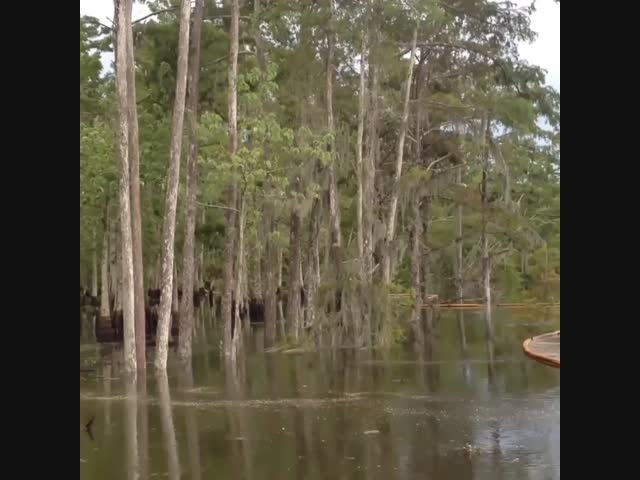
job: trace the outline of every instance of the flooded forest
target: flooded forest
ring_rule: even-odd
[[[546,71],[520,54],[539,37],[531,22],[539,1],[429,0],[103,0],[111,14],[103,18],[80,14],[80,471],[82,479],[304,479],[559,479],[560,371],[529,360],[521,349],[524,339],[559,328],[560,276],[560,93],[548,81]]]

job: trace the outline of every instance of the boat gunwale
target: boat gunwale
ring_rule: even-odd
[[[561,331],[558,331],[537,336],[526,339],[523,343],[523,349],[525,354],[531,358],[539,362],[548,366],[560,369],[560,360],[552,357],[548,355],[537,353],[531,350],[530,345],[532,343],[537,339],[542,339],[545,337],[559,336]]]

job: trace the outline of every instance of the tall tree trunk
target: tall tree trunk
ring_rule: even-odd
[[[356,153],[356,170],[358,186],[357,195],[357,237],[358,259],[359,274],[360,284],[358,290],[360,298],[360,314],[354,317],[354,337],[355,345],[359,345],[363,339],[362,324],[361,317],[364,312],[365,322],[363,323],[368,323],[366,308],[366,290],[367,277],[366,273],[367,265],[364,252],[365,248],[365,226],[363,221],[364,201],[364,189],[365,168],[363,162],[363,149],[364,123],[366,99],[366,72],[365,59],[367,44],[366,32],[362,42],[360,66],[359,106]]]
[[[174,260],[173,271],[173,278],[175,279],[173,283],[172,293],[171,308],[171,326],[173,321],[179,321],[179,294],[178,283],[177,279],[179,278],[177,265]]]
[[[306,313],[306,327],[311,329],[315,328],[316,320],[316,294],[319,282],[316,270],[317,266],[317,259],[319,255],[319,241],[318,241],[320,226],[320,202],[317,198],[313,203],[309,227],[309,235],[306,267],[304,283],[305,287]]]
[[[108,246],[109,231],[105,221],[105,227],[103,237],[101,267],[101,283],[100,306],[99,324],[107,325],[110,320],[109,289],[109,244]]]
[[[167,184],[165,215],[163,227],[163,236],[162,285],[157,340],[157,345],[155,366],[159,370],[166,371],[172,304],[172,300],[175,236],[176,217],[180,172],[180,162],[182,143],[188,64],[190,19],[191,9],[189,0],[182,0],[180,15],[176,93],[173,114],[172,134]]]
[[[256,264],[256,279],[253,290],[260,296],[264,303],[265,309],[265,344],[270,347],[274,344],[276,336],[277,308],[277,290],[275,269],[277,264],[276,251],[272,236],[274,228],[274,207],[272,201],[267,198],[264,205],[264,215],[263,230],[265,241],[263,254]],[[267,71],[267,63],[265,43],[262,37],[260,29],[260,19],[261,7],[260,0],[254,0],[253,22],[252,27],[258,63],[263,79],[265,79]],[[271,191],[272,187],[270,184],[266,191]]]
[[[114,308],[111,314],[116,316],[122,315],[123,309],[123,274],[122,267],[123,269],[122,252],[122,240],[120,241],[116,249],[116,261],[114,270],[116,273],[115,296],[114,297]]]
[[[370,90],[369,95],[367,134],[367,145],[366,154],[363,160],[363,231],[364,278],[363,313],[363,337],[365,346],[371,346],[373,330],[373,310],[371,297],[373,282],[374,260],[374,242],[373,233],[375,218],[374,206],[376,202],[375,193],[376,159],[376,154],[378,139],[378,128],[379,104],[378,100],[379,90],[379,74],[375,56],[378,37],[372,9],[372,1],[369,0],[369,19],[368,34],[369,42],[368,61]]]
[[[291,213],[290,234],[289,289],[287,303],[287,321],[290,335],[296,343],[299,339],[300,327],[300,287],[301,289],[300,280],[301,249],[302,234],[301,236],[301,221],[300,214],[295,204]]]
[[[411,325],[413,333],[414,341],[420,347],[424,346],[424,338],[422,322],[422,314],[424,301],[423,294],[421,274],[421,245],[423,229],[421,212],[420,211],[420,198],[416,195],[411,203],[413,222],[413,226],[411,238],[411,246],[412,250],[411,261],[411,269],[412,287],[415,304]]]
[[[115,300],[118,288],[118,279],[120,275],[118,269],[118,231],[117,220],[109,221],[109,264],[110,262],[109,271],[109,298],[112,314],[115,307]]]
[[[137,366],[140,371],[146,371],[146,335],[143,255],[141,198],[139,165],[140,159],[135,74],[135,63],[131,20],[133,0],[126,0],[127,8],[126,22],[127,40],[127,81],[129,136],[128,141],[129,149],[130,173],[131,217],[134,275],[134,304],[136,347]]]
[[[424,244],[424,248],[421,248],[422,253],[421,257],[422,265],[422,303],[433,291],[433,285],[431,276],[432,268],[431,238],[432,228],[432,189],[430,188],[422,203],[422,219],[423,227],[421,243]],[[424,325],[426,325],[427,331],[430,335],[433,330],[433,313],[430,306],[428,310],[423,309],[424,317]]]
[[[196,284],[198,288],[203,287],[205,280],[205,271],[204,273],[205,263],[204,261],[205,257],[205,247],[204,242],[198,240],[196,244],[197,252],[197,260],[198,262],[197,267]],[[203,207],[201,210],[201,216],[200,225],[202,226],[206,225],[206,212]]]
[[[129,115],[127,77],[127,37],[132,32],[126,28],[129,23],[127,19],[129,11],[126,4],[127,0],[117,0],[117,41],[116,84],[118,101],[120,170],[120,189],[119,193],[122,254],[122,301],[123,307],[124,367],[126,371],[135,372],[137,368],[135,337],[134,281],[133,250],[131,220],[131,211],[129,149]]]
[[[236,328],[234,334],[234,339],[237,343],[241,337],[240,318],[239,311],[244,306],[247,295],[246,292],[246,282],[244,281],[246,269],[245,252],[245,233],[246,211],[246,196],[244,190],[240,192],[239,203],[238,228],[238,249],[235,287],[235,293],[234,297],[236,301],[235,305],[236,319]],[[245,317],[245,322],[243,326],[246,332],[249,330],[249,324],[250,318],[247,310]]]
[[[280,294],[277,300],[278,314],[280,329],[280,334],[283,339],[286,337],[286,332],[285,317],[283,307],[282,295],[283,289],[283,249],[280,247],[278,247],[276,257],[277,255],[277,278],[278,286],[277,288]]]
[[[492,311],[491,302],[491,259],[489,249],[489,240],[487,230],[488,218],[488,186],[489,158],[487,146],[487,140],[490,129],[490,123],[486,112],[482,120],[480,146],[481,144],[482,166],[481,195],[482,205],[481,236],[482,273],[483,285],[483,300],[485,307],[485,318],[487,333],[489,340],[493,339]]]
[[[249,298],[254,299],[259,302],[262,303],[264,299],[263,292],[263,270],[262,253],[260,248],[256,248],[252,250],[251,258],[252,267],[250,271],[248,272],[251,286]]]
[[[463,207],[460,202],[456,207],[455,224],[456,222],[456,238],[455,242],[456,246],[455,265],[456,270],[455,274],[456,298],[457,303],[462,304],[464,296],[463,247]],[[466,350],[466,336],[463,312],[459,312],[458,317],[458,323],[460,334],[462,348],[464,353]],[[461,163],[456,170],[456,183],[458,186],[462,185],[462,170],[463,166]]]
[[[274,244],[273,233],[274,223],[273,219],[274,213],[274,207],[270,199],[267,199],[265,204],[264,223],[264,234],[266,239],[264,259],[265,283],[263,283],[264,290],[265,312],[265,337],[266,345],[270,347],[274,344],[276,336],[277,308],[277,280],[276,276],[277,258],[277,249]]]
[[[364,242],[363,208],[364,192],[363,140],[364,132],[364,124],[366,96],[366,74],[365,59],[367,44],[366,34],[362,44],[360,66],[359,103],[356,153],[356,172],[358,185],[357,198],[357,245],[358,251],[361,282],[365,281]]]
[[[374,266],[373,254],[374,250],[373,232],[375,217],[374,207],[375,203],[375,196],[376,154],[378,139],[378,133],[377,128],[379,112],[379,104],[378,100],[379,90],[379,74],[375,56],[378,36],[376,30],[368,34],[370,42],[368,56],[369,77],[370,87],[367,132],[367,150],[364,162],[364,187],[363,198],[364,210],[363,214],[364,232],[363,245],[364,251],[366,283],[371,286]],[[373,11],[370,11],[369,29],[375,29]],[[369,8],[373,3],[369,0]]]
[[[97,240],[97,235],[94,229],[93,238],[92,260],[91,277],[91,296],[96,299],[98,295],[98,271],[97,262],[98,264],[97,255],[97,251],[98,247]]]
[[[197,168],[198,154],[198,114],[201,36],[201,30],[204,12],[204,0],[196,0],[194,12],[193,27],[191,34],[191,42],[188,77],[188,92],[186,110],[189,144],[189,152],[187,162],[187,191],[185,237],[183,249],[183,271],[182,288],[183,292],[180,312],[178,357],[184,360],[192,357],[193,320],[194,311],[195,247],[195,233],[196,225],[198,185],[198,172]]]
[[[412,45],[408,71],[406,81],[404,87],[404,100],[403,109],[397,147],[396,163],[391,198],[386,227],[386,233],[383,257],[383,282],[387,285],[391,283],[391,262],[393,243],[395,238],[396,222],[399,194],[399,183],[402,172],[404,153],[404,147],[408,124],[413,68],[415,59],[418,30],[418,24],[415,25],[413,33]]]
[[[327,37],[328,49],[326,71],[326,83],[327,125],[329,133],[332,137],[329,148],[331,157],[329,165],[329,198],[330,220],[331,230],[332,254],[336,256],[336,264],[339,268],[339,262],[337,257],[338,251],[341,247],[342,243],[340,227],[340,217],[336,175],[335,170],[336,155],[335,142],[335,125],[333,107],[333,89],[334,67],[335,34],[334,15],[335,7],[334,0],[329,0],[328,39]]]
[[[264,42],[260,30],[260,13],[261,9],[260,0],[254,0],[253,4],[254,8],[253,14],[254,16],[252,26],[254,40],[256,47],[256,55],[259,67],[264,77],[267,69],[267,62]]]
[[[239,0],[232,0],[231,5],[230,46],[228,78],[228,107],[229,111],[228,118],[228,125],[230,156],[236,155],[238,149],[237,108],[238,62],[239,40]],[[235,229],[236,215],[234,210],[229,210],[227,217],[226,244],[225,248],[224,289],[222,302],[224,329],[224,352],[227,356],[232,355],[232,314],[231,307],[234,288],[234,277],[233,273],[234,257]],[[237,186],[235,180],[228,195],[230,206],[235,209],[237,202]],[[236,328],[241,327],[236,324]]]

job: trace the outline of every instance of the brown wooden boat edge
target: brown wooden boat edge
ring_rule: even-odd
[[[525,354],[531,358],[543,364],[556,368],[560,369],[560,361],[541,354],[537,354],[531,351],[529,347],[530,343],[537,338],[554,335],[560,335],[560,330],[555,332],[541,335],[534,337],[528,339],[523,342],[523,349]]]

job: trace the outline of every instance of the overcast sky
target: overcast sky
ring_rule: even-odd
[[[522,57],[526,59],[532,64],[540,66],[547,71],[547,83],[560,90],[560,5],[553,0],[536,0],[536,6],[537,10],[532,17],[532,27],[539,34],[537,41],[532,44],[522,44],[520,50]],[[80,14],[93,16],[98,18],[102,21],[113,17],[113,0],[80,0]],[[149,12],[148,8],[144,5],[133,3],[133,20],[137,19]],[[515,4],[522,5],[530,4],[531,0],[515,0]],[[104,58],[109,63],[111,59]]]

